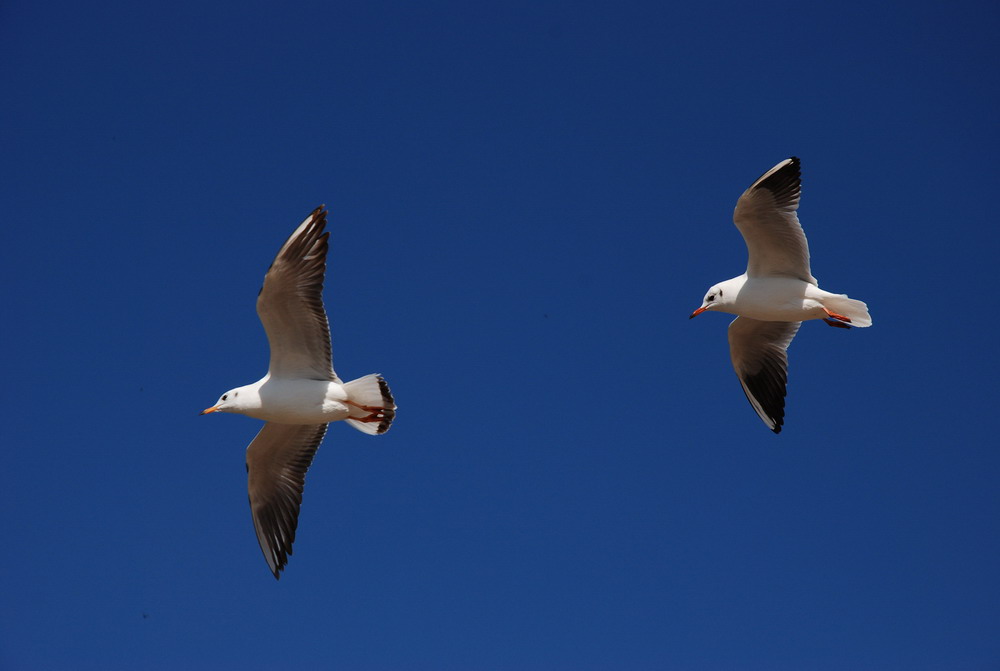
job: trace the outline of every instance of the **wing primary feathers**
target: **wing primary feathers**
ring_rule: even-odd
[[[785,209],[793,209],[797,207],[801,191],[801,173],[800,160],[796,157],[792,157],[775,168],[764,174],[754,183],[752,190],[765,189],[772,193],[776,206]]]

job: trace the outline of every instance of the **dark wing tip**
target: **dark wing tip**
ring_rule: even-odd
[[[770,191],[773,195],[775,202],[778,206],[792,207],[796,206],[800,195],[801,185],[801,168],[799,158],[793,156],[766,172],[754,182],[750,189],[752,191],[763,189]]]
[[[328,211],[325,205],[320,205],[309,214],[305,221],[312,220],[312,236],[315,237],[326,228]]]
[[[301,255],[318,243],[322,246],[321,248],[325,255],[328,232],[323,233],[327,223],[326,219],[328,212],[325,205],[320,205],[310,213],[285,241],[266,272],[265,277],[283,256],[293,259]],[[258,297],[263,290],[263,284],[258,292]],[[310,224],[305,230],[301,230],[305,224]]]
[[[285,567],[292,552],[292,546],[297,525],[298,505],[294,505],[292,511],[279,511],[275,509],[275,505],[282,505],[273,502],[265,503],[254,510],[254,503],[251,498],[251,508],[253,512],[253,519],[258,541],[261,549],[269,568],[276,579],[280,579],[280,573]]]
[[[787,373],[769,361],[758,373],[751,375],[744,375],[742,379],[745,394],[753,407],[762,418],[766,417],[774,425],[769,427],[776,435],[782,429],[785,412],[785,403],[787,379]]]
[[[321,204],[312,212],[310,216],[314,216],[318,218],[322,225],[325,225],[328,212],[325,205]]]

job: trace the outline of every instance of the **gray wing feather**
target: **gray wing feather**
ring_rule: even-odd
[[[326,222],[326,212],[322,205],[309,215],[282,246],[266,274],[257,302],[258,314],[267,334],[271,349],[269,371],[273,377],[327,380],[338,380],[331,364],[331,348],[329,328],[322,297],[329,233],[323,233]]]
[[[327,429],[327,424],[292,425],[267,422],[247,448],[248,493],[253,521],[259,544],[272,573],[278,579],[292,551],[306,473]]]

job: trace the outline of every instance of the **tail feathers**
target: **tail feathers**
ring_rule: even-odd
[[[359,407],[351,406],[351,416],[345,420],[348,424],[365,433],[374,435],[385,433],[389,428],[395,416],[396,406],[389,387],[381,375],[377,374],[371,374],[346,383],[344,387],[348,394],[349,400],[358,406],[377,409],[373,412]]]
[[[837,295],[825,299],[824,302],[825,307],[833,312],[849,317],[851,326],[860,327],[867,327],[872,325],[872,319],[868,311],[867,305],[862,301],[849,298],[847,295]]]

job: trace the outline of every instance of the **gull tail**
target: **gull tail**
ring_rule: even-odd
[[[389,428],[395,416],[396,406],[389,387],[381,375],[377,374],[371,374],[343,384],[351,404],[351,416],[345,420],[348,424],[365,433],[374,435],[385,433]]]
[[[867,327],[872,325],[872,319],[864,302],[850,298],[845,294],[824,297],[823,305],[829,310],[849,318],[851,326],[860,327]]]

